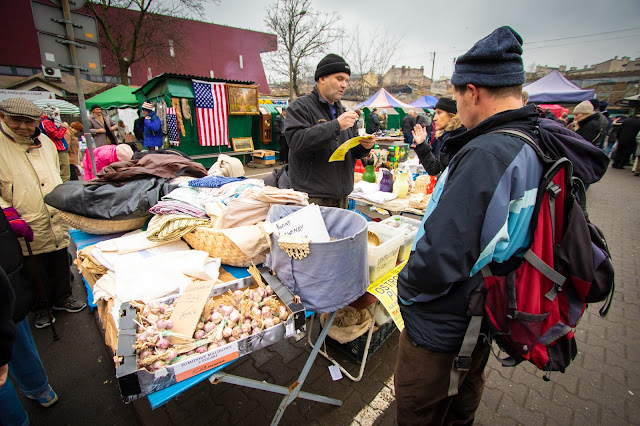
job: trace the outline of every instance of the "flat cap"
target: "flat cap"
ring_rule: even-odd
[[[9,116],[13,116],[24,117],[35,120],[40,118],[43,114],[43,110],[32,102],[23,98],[10,98],[0,102],[0,112],[1,112]]]

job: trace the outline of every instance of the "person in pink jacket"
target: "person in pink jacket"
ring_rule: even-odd
[[[133,155],[133,152],[130,146],[126,144],[120,144],[118,145],[105,145],[98,147],[93,151],[94,153],[96,167],[96,171],[99,172],[105,167],[115,162],[122,161],[127,161],[131,159]],[[84,157],[83,162],[84,175],[83,176],[84,181],[88,181],[95,178],[91,166],[90,154],[87,152]]]

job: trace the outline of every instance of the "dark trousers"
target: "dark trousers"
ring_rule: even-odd
[[[348,197],[345,197],[337,199],[327,198],[313,197],[309,197],[309,204],[314,203],[320,206],[341,208],[344,209],[348,209]]]
[[[622,145],[618,143],[617,151],[613,165],[614,167],[621,168],[625,166],[629,162],[631,155],[635,152],[636,145]]]
[[[399,425],[432,425],[473,424],[475,413],[481,400],[485,381],[483,372],[487,362],[490,350],[488,345],[478,344],[472,355],[472,365],[470,370],[461,374],[458,395],[448,397],[449,380],[452,363],[458,353],[444,353],[434,352],[413,344],[405,330],[401,332],[394,379],[397,407],[397,421]]]
[[[404,138],[404,142],[408,144],[409,144],[410,147],[413,142],[413,135],[410,131],[409,133],[403,133]]]
[[[280,160],[284,165],[284,163],[288,163],[288,152],[289,150],[287,142],[283,133],[280,137],[279,141],[280,149]]]
[[[70,167],[70,180],[79,180],[78,178],[78,174],[77,172],[78,170],[76,165],[71,164]]]
[[[34,261],[33,263],[29,257],[25,257],[23,271],[25,279],[37,289],[37,280],[39,276],[42,281],[47,302],[51,306],[56,305],[61,302],[67,297],[71,295],[71,277],[69,259],[67,248],[56,251],[32,256]],[[35,305],[34,310],[41,310],[46,307],[38,295],[39,302]],[[38,275],[34,269],[34,262],[37,269]]]

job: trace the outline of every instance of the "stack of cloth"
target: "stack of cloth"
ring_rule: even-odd
[[[398,197],[397,194],[380,191],[379,187],[377,183],[368,182],[364,181],[361,181],[354,184],[354,188],[352,192],[349,196],[355,198],[359,198],[379,204],[383,204]]]

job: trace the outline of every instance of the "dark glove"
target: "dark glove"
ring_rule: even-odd
[[[34,237],[33,231],[27,223],[21,217],[15,208],[11,207],[3,209],[3,211],[13,230],[17,237],[22,237],[28,242],[32,242]]]

